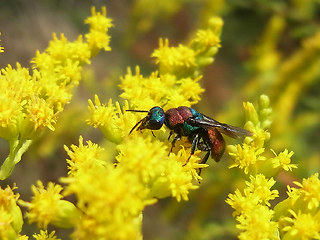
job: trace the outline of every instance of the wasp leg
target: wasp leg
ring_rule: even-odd
[[[171,137],[174,132],[175,131],[170,131],[170,133],[168,139],[169,141]]]
[[[194,153],[197,146],[199,142],[199,134],[196,134],[193,139],[192,142],[191,148],[190,155],[187,160],[183,165],[184,166],[188,163],[191,157]]]
[[[201,161],[200,164],[205,164],[207,161],[211,153],[211,149],[207,142],[202,139],[204,141],[199,142],[197,146],[198,149],[202,151],[206,151],[207,152]],[[200,167],[198,174],[200,176],[202,170]]]
[[[211,151],[209,149],[206,154],[203,159],[202,158],[201,164],[205,164],[207,161],[210,155]],[[202,169],[200,167],[199,170],[198,174],[200,177]]]
[[[171,153],[175,145],[176,141],[181,139],[181,135],[179,134],[177,135],[176,135],[171,144],[171,148],[169,154],[168,155]],[[171,131],[170,134],[169,139],[171,135]]]

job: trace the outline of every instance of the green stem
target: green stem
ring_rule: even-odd
[[[28,147],[32,144],[32,140],[24,140],[22,141],[18,139],[14,139],[14,140],[9,141],[10,148],[10,152],[8,156],[3,163],[0,169],[0,180],[4,180],[10,176],[16,164],[21,160],[23,153],[27,151]]]

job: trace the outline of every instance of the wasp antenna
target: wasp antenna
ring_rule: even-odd
[[[135,128],[137,128],[138,125],[142,123],[141,122],[145,119],[144,118],[142,119],[136,123],[132,129],[130,130],[129,135],[132,133]]]
[[[150,111],[144,110],[132,110],[129,109],[125,111],[136,112],[142,112],[147,113]]]

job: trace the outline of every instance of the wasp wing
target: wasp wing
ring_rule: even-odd
[[[252,134],[250,131],[237,127],[222,123],[219,122],[215,120],[204,115],[203,114],[203,119],[199,119],[191,118],[187,119],[187,123],[191,125],[192,125],[205,128],[209,128],[211,127],[218,128],[219,131],[224,134],[230,137],[235,138],[239,138],[245,136],[252,136]]]

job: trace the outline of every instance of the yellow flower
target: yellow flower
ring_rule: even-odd
[[[20,204],[26,207],[28,207],[28,211],[26,215],[30,222],[36,222],[39,227],[46,228],[49,223],[50,223],[56,226],[66,228],[73,227],[75,223],[79,217],[79,212],[72,203],[65,200],[62,200],[63,196],[60,192],[62,191],[62,186],[49,182],[46,190],[41,181],[37,181],[37,186],[33,185],[32,187],[32,191],[34,195],[31,202],[20,201]]]
[[[1,69],[0,76],[0,86],[3,91],[0,98],[0,117],[1,137],[9,140],[13,138],[17,135],[20,130],[19,126],[21,122],[26,116],[24,109],[27,103],[27,99],[31,96],[37,95],[39,91],[39,87],[29,74],[28,69],[22,68],[20,64],[18,64],[15,70],[9,64],[5,69]]]
[[[260,199],[261,198],[257,195],[251,193],[248,189],[244,189],[244,194],[242,194],[240,190],[236,188],[235,194],[229,194],[226,203],[230,205],[235,211],[233,212],[233,216],[237,216],[241,215],[246,212],[250,212],[252,209],[256,207]]]
[[[70,150],[67,146],[64,146],[65,150],[68,154],[71,160],[67,159],[67,161],[69,170],[68,175],[72,175],[76,174],[79,170],[82,170],[90,168],[94,168],[98,166],[98,165],[103,166],[107,165],[106,164],[106,160],[105,162],[103,158],[105,151],[105,150],[96,144],[92,143],[91,141],[87,141],[87,145],[83,145],[83,138],[81,135],[79,138],[79,147],[74,145],[72,145]]]
[[[12,225],[13,223],[13,218],[11,214],[3,209],[3,207],[0,207],[0,224],[1,222],[0,229],[0,235],[1,239],[14,239],[17,235]]]
[[[143,137],[138,134],[133,134],[116,147],[120,155],[116,156],[117,162],[115,165],[110,162],[104,161],[105,151],[90,142],[84,145],[81,136],[79,140],[79,147],[71,146],[71,149],[65,147],[70,157],[68,161],[71,170],[69,176],[61,179],[61,181],[67,184],[65,194],[75,194],[77,198],[77,206],[83,213],[80,220],[75,222],[76,229],[72,236],[76,239],[80,238],[83,239],[91,238],[98,239],[104,236],[112,236],[117,239],[134,239],[141,238],[141,213],[145,206],[156,202],[155,197],[165,197],[171,195],[179,201],[182,199],[187,200],[188,196],[190,190],[197,188],[192,182],[193,177],[197,176],[196,169],[204,166],[197,163],[200,159],[196,156],[200,151],[190,158],[189,164],[185,167],[183,166],[190,154],[182,148],[176,155],[172,153],[168,156],[167,146],[159,140],[152,137]]]
[[[34,97],[29,100],[27,106],[26,104],[26,109],[30,119],[34,126],[34,127],[35,132],[38,128],[44,127],[48,127],[50,130],[54,131],[54,126],[52,125],[56,123],[56,115],[53,110],[51,106],[49,106],[47,102],[43,99],[41,98]]]
[[[16,238],[21,230],[23,222],[22,215],[20,208],[17,206],[17,202],[19,197],[19,194],[14,194],[13,189],[14,191],[15,187],[11,188],[8,186],[4,189],[0,188],[0,239],[16,239]]]
[[[40,233],[38,234],[34,234],[33,237],[37,240],[61,240],[61,239],[56,237],[55,235],[55,231],[53,231],[49,234],[47,230],[40,230]]]
[[[4,94],[0,96],[0,103],[1,101],[0,108],[0,137],[4,138],[5,139],[11,139],[18,134],[18,123],[21,118],[23,118],[22,108],[21,103],[19,103],[8,98],[4,92]],[[24,101],[23,104],[25,103]]]
[[[278,190],[269,190],[276,182],[272,179],[266,179],[264,175],[260,174],[255,176],[250,176],[250,182],[246,181],[246,187],[243,191],[244,193],[243,195],[239,189],[235,190],[235,194],[229,194],[226,202],[235,210],[232,216],[237,216],[249,212],[258,205],[265,205],[270,206],[269,201],[275,199],[278,195]]]
[[[243,104],[246,116],[246,120],[245,128],[249,130],[252,134],[244,139],[244,143],[241,145],[231,145],[227,146],[228,153],[235,162],[228,167],[237,167],[244,170],[245,174],[253,174],[262,173],[266,176],[270,177],[278,173],[281,169],[290,170],[296,167],[296,165],[290,163],[290,158],[293,154],[293,152],[288,153],[288,149],[284,151],[274,158],[266,158],[263,154],[265,150],[264,147],[265,141],[269,140],[270,134],[267,129],[269,128],[272,122],[271,117],[272,110],[269,105],[270,105],[269,98],[265,95],[261,95],[259,101],[259,105],[256,111],[253,104],[249,102]]]
[[[295,164],[291,164],[291,159],[290,159],[294,153],[293,151],[290,151],[290,154],[286,148],[285,150],[278,155],[272,150],[271,151],[277,156],[271,159],[273,166],[273,168],[278,168],[280,167],[286,171],[292,171],[293,168],[297,168],[297,165]]]
[[[0,137],[9,140],[10,152],[8,157],[1,166],[0,173],[0,180],[5,179],[10,175],[16,164],[20,161],[23,154],[31,143],[33,138],[42,131],[46,127],[53,131],[57,120],[58,115],[64,108],[65,104],[71,100],[74,87],[78,85],[81,78],[82,65],[90,63],[90,58],[98,52],[101,48],[108,49],[109,37],[106,32],[111,25],[111,20],[106,17],[106,9],[102,8],[102,13],[96,12],[93,7],[92,12],[93,16],[88,18],[86,22],[90,24],[90,32],[87,36],[87,42],[84,42],[81,34],[76,41],[70,42],[62,33],[59,38],[53,33],[53,39],[49,44],[48,48],[41,54],[38,50],[31,62],[33,66],[32,72],[18,64],[15,70],[10,66],[0,70],[0,88],[3,89],[0,99]],[[103,38],[106,39],[103,43],[94,41],[99,41]]]
[[[149,190],[141,183],[136,175],[127,171],[119,165],[115,168],[112,164],[108,164],[104,167],[96,165],[91,168],[85,169],[81,169],[74,175],[63,179],[63,182],[67,183],[66,194],[75,194],[77,198],[77,206],[83,214],[80,221],[75,222],[76,228],[72,235],[74,239],[100,239],[110,235],[115,239],[136,239],[140,237],[141,220],[140,215],[142,210],[146,205],[154,203],[156,200],[148,197]]]
[[[124,92],[119,96],[122,98],[130,101],[131,105],[143,110],[149,110],[151,107],[159,105],[161,106],[163,101],[165,100],[166,95],[166,91],[170,86],[165,84],[171,82],[162,82],[159,76],[158,77],[158,72],[151,73],[149,77],[145,77],[140,74],[140,69],[137,65],[135,69],[135,73],[134,75],[129,67],[127,73],[124,77],[121,77],[121,82],[119,86]],[[173,80],[171,86],[175,83]]]
[[[187,69],[191,67],[195,66],[195,53],[191,48],[184,46],[181,44],[177,47],[169,47],[169,41],[168,39],[162,40],[164,39],[160,38],[159,43],[159,49],[156,49],[151,56],[156,58],[156,63],[159,64],[160,72],[161,74],[168,73],[173,73],[177,71],[181,71],[183,69]]]
[[[246,119],[247,121],[245,125],[246,129],[250,130],[253,134],[252,136],[248,137],[247,136],[244,143],[248,143],[253,146],[259,147],[263,147],[265,141],[270,139],[270,134],[267,130],[270,126],[271,125],[271,121],[270,116],[272,111],[270,107],[269,106],[269,98],[265,95],[261,95],[259,100],[259,104],[258,113],[257,111],[252,103],[248,102],[243,103],[244,109],[245,109]]]
[[[198,180],[198,176],[194,170],[204,166],[197,163],[200,159],[195,156],[191,157],[190,162],[186,167],[182,167],[190,155],[182,148],[176,155],[172,154],[168,155],[167,146],[158,140],[152,141],[152,137],[150,136],[146,138],[135,134],[134,136],[121,144],[118,145],[119,155],[117,156],[118,166],[120,165],[129,172],[135,173],[135,175],[139,176],[141,182],[151,186],[151,196],[154,196],[158,198],[162,198],[171,195],[179,201],[182,199],[187,200],[187,195],[190,190],[198,187],[192,184],[193,175]],[[145,149],[142,152],[141,149]]]
[[[180,162],[177,162],[175,158],[171,156],[171,162],[170,160],[165,163],[166,170],[165,173],[166,182],[168,185],[168,187],[171,191],[172,197],[176,198],[178,202],[182,199],[186,201],[188,200],[189,189],[190,190],[196,189],[199,187],[197,186],[192,184],[192,175],[187,171],[183,171],[183,167]]]
[[[222,29],[223,24],[223,20],[219,17],[211,17],[208,21],[207,28],[198,30],[193,37],[189,43],[189,47],[195,51],[196,55],[196,64],[198,68],[201,67],[206,66],[214,62],[214,56],[218,51],[221,46],[220,41],[220,37]]]
[[[167,147],[163,143],[158,140],[152,141],[152,136],[149,135],[147,138],[135,134],[129,139],[117,146],[119,153],[116,159],[123,168],[127,168],[128,172],[134,172],[140,178],[142,183],[151,183],[165,171],[165,167],[164,162],[168,157]]]
[[[28,236],[24,235],[19,235],[18,238],[18,240],[27,240],[30,238]]]
[[[194,43],[200,44],[198,45],[202,47],[205,48],[212,46],[221,47],[220,43],[220,39],[219,36],[210,29],[207,29],[203,30],[198,30],[196,34],[196,37],[193,39]]]
[[[204,89],[200,86],[198,82],[202,77],[199,77],[195,79],[191,79],[190,77],[188,78],[184,78],[177,80],[177,84],[179,84],[179,93],[184,97],[183,99],[189,100],[191,105],[198,103],[201,99],[200,96],[204,91]],[[178,103],[180,102],[173,99],[172,102],[177,102],[176,105],[177,106],[186,105],[182,103],[180,104]],[[192,89],[192,91],[189,90]]]
[[[244,173],[247,174],[251,173],[255,173],[255,165],[260,161],[264,161],[266,158],[260,155],[264,152],[264,148],[257,148],[244,144],[243,144],[242,148],[239,144],[235,146],[228,145],[227,147],[229,154],[234,161],[234,163],[229,166],[229,168],[238,167],[241,169],[244,169]]]
[[[156,180],[151,189],[153,195],[160,198],[169,196],[170,195],[176,198],[178,202],[182,199],[186,201],[188,200],[188,195],[190,190],[197,189],[199,186],[194,185],[192,181],[192,177],[199,181],[202,179],[197,173],[198,169],[209,166],[204,164],[199,164],[199,157],[197,157],[198,151],[194,155],[190,157],[189,162],[186,166],[183,166],[191,154],[182,147],[176,155],[172,154],[163,162],[164,167],[164,171]]]
[[[139,67],[136,67],[136,73],[133,75],[130,67],[127,74],[121,78],[120,87],[124,92],[119,96],[130,101],[131,105],[138,109],[147,110],[155,106],[162,106],[164,105],[168,108],[180,106],[189,106],[196,103],[200,100],[200,95],[204,90],[200,86],[198,82],[201,77],[194,78],[188,77],[179,79],[175,76],[170,74],[161,74],[159,77],[158,72],[154,72],[148,77],[141,76]]]
[[[319,192],[320,186],[319,173],[315,173],[310,177],[306,179],[303,179],[302,183],[297,182],[293,182],[300,187],[299,191],[302,195],[303,201],[307,204],[307,208],[310,210],[314,209],[319,207],[320,203],[320,190]]]
[[[265,204],[270,207],[270,205],[269,201],[274,199],[279,196],[279,194],[277,190],[270,190],[272,186],[276,183],[274,179],[273,178],[267,179],[263,174],[259,174],[255,176],[250,176],[250,182],[246,181],[247,188],[245,189],[248,189],[254,194],[258,195],[261,203]]]
[[[90,33],[86,34],[85,36],[89,45],[89,47],[93,53],[93,54],[97,53],[94,51],[96,51],[103,48],[106,51],[110,51],[111,49],[109,45],[110,38],[111,37],[105,33],[107,33],[109,28],[113,26],[112,21],[110,18],[106,18],[106,16],[107,12],[106,7],[102,7],[102,10],[100,14],[100,12],[96,12],[95,7],[92,7],[91,10],[92,16],[87,18],[85,21],[85,23],[90,25]]]
[[[120,102],[116,102],[114,106],[111,99],[109,100],[107,105],[101,104],[101,103],[97,95],[95,95],[94,104],[91,100],[87,101],[89,102],[90,118],[86,120],[88,124],[94,126],[95,128],[99,127],[99,128],[104,135],[106,139],[112,142],[116,143],[120,143],[124,136],[128,136],[130,130],[138,120],[134,116],[132,113],[125,111],[129,108],[127,100],[125,103],[125,105],[122,110],[119,103]]]
[[[188,47],[180,44],[176,47],[169,47],[169,41],[160,39],[160,46],[152,55],[160,66],[160,70],[153,72],[147,76],[140,75],[140,68],[136,66],[134,74],[129,67],[127,74],[121,78],[121,82],[119,86],[123,92],[120,97],[126,100],[122,108],[118,102],[113,103],[110,99],[107,104],[102,104],[97,96],[89,102],[90,117],[87,121],[89,125],[99,128],[107,140],[117,144],[116,148],[118,152],[115,164],[105,161],[99,162],[106,153],[99,150],[88,143],[88,148],[84,148],[81,139],[79,147],[71,146],[72,150],[66,148],[70,157],[69,164],[71,169],[76,169],[76,175],[74,172],[61,180],[68,184],[66,193],[77,195],[77,205],[83,213],[82,219],[78,223],[73,238],[98,238],[102,236],[112,236],[116,239],[132,239],[141,238],[141,221],[142,211],[146,205],[155,203],[155,198],[171,196],[177,199],[177,201],[188,200],[189,191],[198,187],[193,183],[194,179],[198,181],[202,178],[198,175],[199,169],[208,166],[200,163],[197,150],[191,157],[189,150],[185,150],[184,144],[179,148],[175,148],[173,153],[169,153],[169,141],[160,141],[168,137],[163,134],[165,127],[158,131],[134,131],[129,135],[130,130],[144,117],[146,113],[127,112],[128,108],[136,110],[148,110],[155,106],[165,107],[166,109],[181,106],[190,106],[198,102],[203,91],[198,82],[201,78],[200,69],[203,65],[196,61],[196,54],[202,57],[209,58],[215,54],[211,47],[217,48],[219,40],[218,35],[210,34],[210,40],[205,40],[201,31],[194,46]],[[192,49],[202,41],[207,41],[205,48],[196,50]],[[151,134],[159,135],[159,138],[153,138]],[[218,34],[220,28],[214,30]],[[188,164],[183,166],[188,159]]]
[[[254,240],[259,239],[263,240],[274,239],[279,239],[278,226],[278,222],[272,221],[273,215],[273,211],[269,209],[266,206],[258,205],[250,211],[248,211],[241,215],[236,218],[239,223],[235,226],[242,231],[239,235],[239,239],[244,240]]]
[[[299,239],[303,240],[314,239],[320,239],[320,222],[319,217],[312,216],[310,213],[303,213],[300,211],[298,211],[298,214],[292,210],[289,210],[292,216],[291,217],[287,217],[284,219],[292,225],[285,226],[282,230],[286,232],[287,232],[283,237],[283,239]]]

